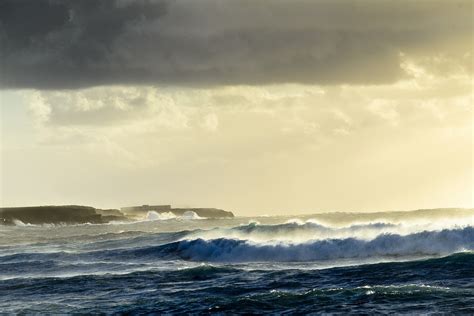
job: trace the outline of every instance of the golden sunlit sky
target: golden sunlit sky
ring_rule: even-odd
[[[265,1],[261,0],[137,1],[113,1],[96,2],[52,1],[47,6],[27,8],[38,12],[27,25],[15,16],[16,1],[4,1],[0,19],[12,19],[0,26],[0,105],[1,109],[0,170],[0,200],[2,206],[77,204],[108,208],[146,204],[172,204],[178,206],[215,207],[231,210],[240,215],[261,214],[294,214],[318,211],[366,211],[473,206],[473,1]]]

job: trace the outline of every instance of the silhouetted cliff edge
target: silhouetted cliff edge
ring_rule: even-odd
[[[156,206],[150,206],[146,205],[135,207],[123,208],[122,211],[115,209],[98,209],[88,206],[68,205],[66,206],[41,206],[0,208],[0,225],[35,224],[82,224],[87,223],[98,224],[107,223],[111,221],[127,221],[147,218],[146,217],[148,211],[165,212],[170,212],[179,217],[188,211],[195,212],[198,216],[208,218],[234,217],[234,213],[214,208],[172,208],[168,205],[161,209]]]
[[[102,223],[106,223],[113,220],[129,220],[119,210],[101,210],[86,206],[68,205],[70,206],[44,206],[22,207],[18,207],[0,208],[0,224],[11,225],[16,224],[16,221],[20,221],[25,224],[71,224],[94,223],[98,224]]]

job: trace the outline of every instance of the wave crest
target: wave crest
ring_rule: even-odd
[[[403,257],[448,255],[453,253],[465,251],[474,251],[474,227],[467,227],[462,229],[457,229],[437,231],[426,231],[403,236],[395,234],[383,234],[370,241],[353,238],[319,240],[301,243],[286,243],[282,242],[270,243],[257,243],[245,240],[221,238],[206,240],[200,238],[192,240],[184,240],[161,246],[141,250],[142,255],[155,253],[159,256],[175,257],[186,260],[199,261],[234,262],[277,262],[320,261],[344,259],[353,259],[395,257],[403,259]]]
[[[304,222],[300,220],[290,220],[285,223],[279,224],[262,224],[252,221],[247,224],[229,228],[218,228],[192,233],[188,238],[199,239],[216,239],[220,238],[250,240],[250,241],[261,242],[275,241],[302,242],[310,240],[321,240],[333,238],[343,239],[356,236],[363,239],[369,239],[374,238],[382,233],[386,233],[395,232],[399,225],[381,222],[357,224],[344,227],[334,227],[326,226],[314,220],[308,220]]]

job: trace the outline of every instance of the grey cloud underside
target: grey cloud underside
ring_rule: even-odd
[[[435,56],[444,55],[461,59],[472,53],[472,3],[468,1],[305,1],[301,0],[285,1],[242,0],[148,1],[108,0],[104,1],[0,0],[0,86],[4,88],[36,88],[45,89],[76,88],[114,84],[148,84],[202,86],[233,84],[265,84],[290,82],[301,83],[336,84],[347,83],[376,84],[393,82],[406,76],[400,65],[402,53],[417,56]]]

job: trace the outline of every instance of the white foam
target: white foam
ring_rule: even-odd
[[[155,211],[148,211],[147,214],[146,219],[149,221],[166,220],[173,219],[177,218],[175,217],[177,216],[170,212],[167,212],[159,213]]]
[[[186,211],[180,216],[176,216],[174,213],[170,212],[165,212],[159,213],[155,211],[147,211],[146,221],[156,221],[171,220],[175,219],[176,220],[196,220],[205,219],[204,217],[200,217],[196,212],[192,211]]]
[[[27,226],[25,223],[20,220],[16,219],[14,219],[12,220],[15,225],[18,226],[23,226],[21,227],[26,226]]]
[[[189,220],[204,219],[204,218],[199,216],[196,212],[192,211],[185,211],[182,216],[178,217],[181,219]]]

